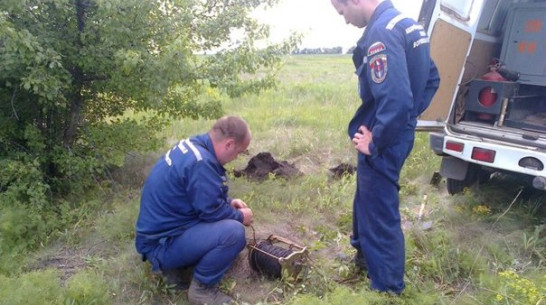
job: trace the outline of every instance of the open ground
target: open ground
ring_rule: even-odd
[[[264,239],[273,234],[288,238],[309,249],[308,271],[302,278],[269,279],[248,266],[247,249],[242,253],[222,283],[222,289],[234,295],[241,304],[546,304],[546,225],[545,196],[513,177],[494,175],[489,183],[466,190],[462,195],[448,196],[444,181],[434,175],[439,168],[440,158],[430,151],[426,134],[418,135],[413,152],[405,163],[400,182],[401,209],[406,240],[406,290],[400,298],[369,291],[365,275],[356,271],[351,262],[354,251],[349,245],[352,215],[351,210],[355,179],[350,170],[357,158],[346,133],[346,125],[360,102],[356,93],[356,81],[349,56],[299,56],[287,58],[278,87],[258,96],[246,96],[235,99],[225,98],[224,113],[240,115],[249,121],[254,138],[247,154],[227,166],[231,176],[230,196],[244,199],[254,211],[255,221],[252,228],[247,228],[247,240]],[[152,155],[131,154],[127,156],[126,167],[111,172],[114,181],[89,195],[89,205],[81,207],[79,220],[68,230],[55,236],[36,253],[30,254],[25,269],[26,274],[48,272],[46,278],[56,279],[62,288],[76,277],[85,288],[106,293],[107,304],[187,304],[185,293],[169,287],[159,275],[152,273],[148,264],[141,262],[133,247],[134,223],[138,212],[140,189],[149,170],[162,151]],[[169,129],[159,131],[165,138],[165,151],[175,142],[190,135],[207,131],[211,120],[187,120],[173,122]],[[258,179],[241,174],[249,165],[250,159],[267,152],[275,161],[288,166],[294,175],[282,175],[272,170]],[[340,166],[347,169],[347,175],[337,175],[330,170]]]

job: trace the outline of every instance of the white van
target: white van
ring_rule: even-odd
[[[419,19],[430,35],[432,56],[440,72],[441,84],[430,106],[419,119],[418,130],[431,131],[430,144],[433,151],[443,157],[440,173],[446,180],[449,194],[455,194],[481,180],[488,179],[492,173],[498,171],[518,175],[531,179],[534,187],[546,191],[546,1],[490,0],[424,0]]]

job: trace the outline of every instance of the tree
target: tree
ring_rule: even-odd
[[[6,165],[37,166],[42,174],[42,182],[54,193],[78,190],[74,186],[84,187],[102,174],[106,167],[121,164],[127,151],[151,148],[156,139],[153,132],[169,119],[185,117],[217,117],[222,113],[220,97],[224,92],[232,96],[259,91],[274,85],[274,74],[282,56],[289,53],[298,41],[293,37],[283,43],[259,49],[256,44],[268,36],[268,29],[248,16],[259,5],[272,6],[277,0],[3,0],[0,4],[0,164],[4,169]],[[16,170],[0,174],[0,198],[18,181]],[[147,114],[138,120],[123,115],[129,111]],[[28,201],[28,194],[21,192],[19,200]],[[240,40],[231,39],[237,32]],[[258,71],[263,77],[253,77]]]

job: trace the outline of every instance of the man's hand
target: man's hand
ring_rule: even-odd
[[[253,214],[250,208],[246,208],[240,208],[239,211],[241,211],[243,214],[243,225],[248,226],[252,224],[253,220]]]
[[[231,204],[232,207],[242,212],[243,214],[243,225],[248,226],[252,224],[253,220],[253,216],[252,212],[250,208],[248,208],[246,203],[240,199],[232,199]]]
[[[360,152],[366,155],[370,155],[371,154],[369,148],[370,143],[372,142],[372,138],[373,136],[372,132],[368,130],[366,126],[362,125],[359,129],[359,132],[355,133],[355,134],[352,140],[356,149]]]
[[[247,206],[245,202],[244,202],[240,199],[232,199],[231,204],[232,207],[236,209],[248,208],[247,207]]]

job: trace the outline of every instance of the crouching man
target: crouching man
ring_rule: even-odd
[[[229,198],[226,171],[223,166],[232,161],[250,145],[251,133],[248,125],[243,119],[233,116],[226,116],[217,120],[209,132],[182,140],[157,161],[143,187],[138,219],[136,223],[136,249],[143,259],[150,262],[154,271],[160,271],[166,276],[182,269],[193,268],[193,277],[187,294],[190,304],[225,304],[233,302],[233,299],[219,290],[218,285],[225,273],[246,244],[244,225],[249,226],[252,222],[252,212],[242,200]]]

